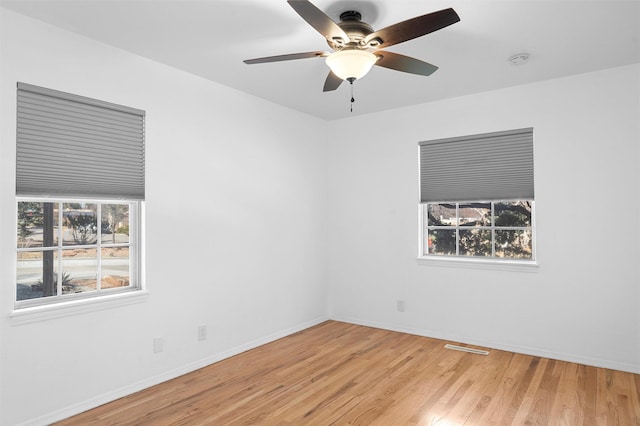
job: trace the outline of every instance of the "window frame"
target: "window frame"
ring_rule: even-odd
[[[60,253],[64,250],[89,248],[96,249],[96,290],[78,293],[64,294],[61,291],[62,284],[59,280],[56,295],[29,299],[18,300],[17,285],[17,275],[14,286],[14,313],[34,311],[39,312],[43,309],[59,306],[64,309],[71,305],[85,302],[89,303],[112,296],[120,296],[144,291],[143,278],[142,227],[143,201],[131,199],[98,199],[63,197],[45,197],[17,196],[15,205],[16,211],[16,237],[14,246],[16,255],[16,274],[17,270],[18,254],[22,252],[37,252],[52,251]],[[108,247],[125,246],[121,243],[116,245],[101,242],[101,227],[97,226],[96,243],[81,245],[64,245],[62,238],[58,238],[58,243],[54,246],[48,248],[42,247],[22,248],[18,247],[18,237],[17,233],[18,225],[18,205],[21,202],[57,203],[61,205],[65,203],[74,203],[95,204],[98,212],[96,220],[100,224],[101,208],[102,204],[129,204],[129,242],[125,245],[129,250],[129,285],[125,287],[107,288],[100,288],[101,262],[102,257],[101,248]],[[60,218],[63,214],[59,207],[58,218],[58,232],[62,232],[62,228]],[[56,262],[62,262],[62,256],[58,256]],[[61,273],[61,268],[55,268]]]
[[[443,266],[464,266],[474,268],[532,271],[538,267],[536,228],[536,204],[534,199],[521,200],[463,201],[451,201],[422,203],[418,204],[419,231],[418,252],[417,260],[419,264]],[[456,230],[456,254],[451,255],[439,254],[429,254],[425,252],[429,228],[425,218],[425,210],[429,204],[456,204],[456,218],[459,218],[459,204],[474,203],[491,203],[491,216],[495,218],[494,203],[507,202],[510,201],[531,201],[531,227],[496,227],[493,219],[490,226],[466,227],[458,223],[454,226],[438,227],[438,229]],[[531,241],[532,258],[528,259],[495,257],[495,230],[527,230],[531,229]],[[467,256],[459,253],[459,229],[466,230],[477,229],[492,230],[492,256]]]

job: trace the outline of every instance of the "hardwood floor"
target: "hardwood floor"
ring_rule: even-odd
[[[444,349],[445,341],[330,321],[89,411],[59,423],[59,425],[239,425],[252,424],[275,425],[619,425],[640,425],[640,375],[494,350],[487,356]]]

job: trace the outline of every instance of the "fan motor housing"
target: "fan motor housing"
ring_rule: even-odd
[[[329,46],[335,50],[339,50],[347,46],[353,48],[365,48],[369,47],[362,44],[366,36],[374,32],[372,27],[368,23],[361,21],[361,14],[356,11],[346,11],[340,14],[340,22],[336,24],[350,37],[349,43],[343,43],[342,40],[327,40]]]

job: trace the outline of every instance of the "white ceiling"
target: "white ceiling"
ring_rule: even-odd
[[[322,87],[328,71],[323,59],[318,58],[246,66],[241,60],[258,57],[329,49],[324,38],[311,27],[283,0],[128,0],[1,0],[2,6],[12,10],[294,109],[326,119],[335,119],[500,88],[640,62],[640,0],[619,1],[471,0],[430,1],[388,0],[363,1],[317,0],[312,2],[337,22],[340,13],[346,10],[360,10],[364,21],[379,29],[400,21],[452,6],[461,18],[460,22],[429,35],[390,47],[391,51],[415,57],[441,67],[429,78],[376,67],[354,85],[356,100],[353,113],[349,112],[349,84],[343,84],[336,92],[322,93]],[[508,56],[527,51],[531,58],[526,64],[515,66],[508,61]]]

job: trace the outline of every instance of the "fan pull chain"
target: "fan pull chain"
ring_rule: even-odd
[[[353,83],[351,83],[351,96],[350,103],[351,101],[350,108],[350,112],[353,112],[353,104],[355,100],[353,96]]]
[[[350,78],[346,79],[350,82],[351,93],[351,97],[350,102],[351,102],[350,107],[350,112],[353,112],[353,104],[355,100],[354,98],[353,91],[353,83],[355,80],[355,78]]]

